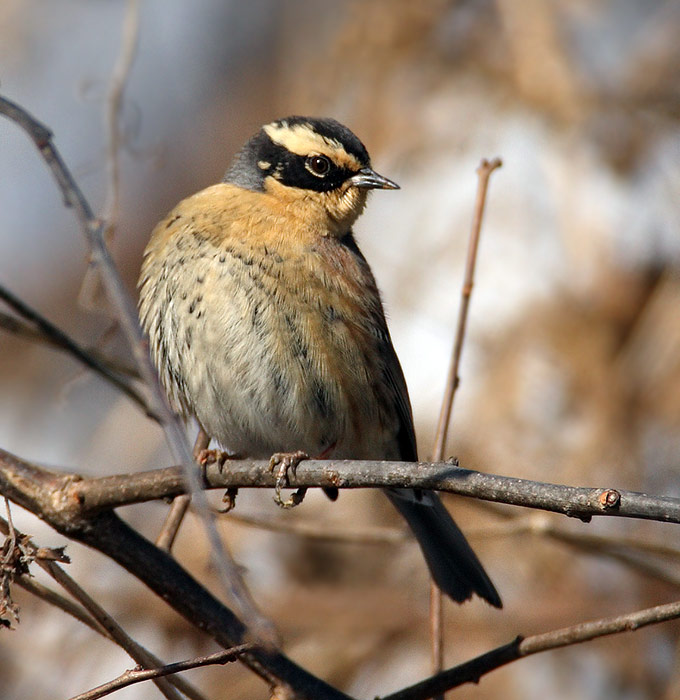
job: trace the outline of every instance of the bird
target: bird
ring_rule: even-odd
[[[366,147],[350,129],[332,118],[290,116],[263,125],[235,156],[222,181],[182,200],[153,230],[144,254],[138,286],[140,321],[149,339],[150,352],[172,406],[186,417],[194,417],[211,438],[234,453],[254,458],[292,456],[292,464],[307,455],[337,459],[418,461],[412,410],[403,371],[392,343],[378,286],[368,263],[357,245],[352,227],[364,209],[370,190],[399,190],[398,184],[374,171]],[[498,592],[464,536],[435,491],[389,488],[383,491],[413,531],[435,583],[449,598],[462,603],[476,594],[495,607],[503,607]]]

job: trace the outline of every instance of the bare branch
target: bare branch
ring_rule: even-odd
[[[672,559],[680,563],[680,549],[667,544],[636,537],[596,534],[563,526],[543,512],[536,512],[520,515],[487,502],[483,504],[487,510],[502,518],[500,522],[486,524],[480,527],[467,529],[466,533],[472,537],[505,537],[528,533],[533,535],[537,535],[568,546],[573,550],[599,557],[606,557],[642,575],[653,578],[673,586],[680,587],[680,576],[669,568]],[[659,563],[653,561],[652,557],[659,558]]]
[[[87,626],[92,630],[100,635],[108,637],[92,617],[80,606],[74,603],[69,599],[61,595],[27,575],[16,577],[15,583],[31,594],[58,608]]]
[[[97,700],[118,690],[136,683],[157,678],[208,665],[225,664],[237,660],[240,655],[253,649],[253,644],[244,644],[239,646],[207,656],[169,664],[160,668],[127,671],[117,678],[105,684],[99,686],[85,693],[72,697],[71,700]]]
[[[115,226],[120,206],[120,171],[119,154],[121,143],[121,133],[119,121],[122,109],[125,89],[137,52],[140,20],[139,13],[139,0],[126,0],[121,49],[112,73],[107,99],[107,109],[106,116],[108,136],[107,154],[108,174],[108,184],[106,202],[102,218],[107,221],[111,231]]]
[[[466,329],[469,307],[474,281],[474,274],[478,247],[485,205],[489,179],[494,170],[503,166],[500,157],[489,161],[483,158],[477,170],[479,181],[463,285],[455,339],[449,372],[447,378],[446,389],[438,422],[435,443],[433,450],[433,461],[440,461],[444,458],[449,427],[455,393],[460,382],[458,373]]]
[[[119,156],[121,144],[121,131],[119,121],[123,106],[124,94],[137,52],[139,29],[139,0],[126,0],[123,27],[123,34],[119,53],[111,77],[106,100],[107,158],[108,181],[105,204],[101,218],[107,224],[103,235],[107,245],[111,243],[117,223],[120,207],[120,167]],[[85,307],[99,310],[102,305],[102,293],[101,284],[97,268],[90,259],[80,290],[79,301]]]
[[[574,487],[483,473],[464,469],[450,462],[429,463],[347,460],[304,460],[290,479],[291,488],[309,487],[370,488],[388,487],[436,490],[488,501],[559,513],[586,521],[595,516],[612,516],[680,523],[680,499],[609,488]],[[186,491],[180,468],[172,467],[137,473],[85,479],[74,474],[53,472],[26,462],[0,449],[0,492],[34,512],[42,508],[55,513],[55,503],[64,503],[57,511],[60,518],[153,500],[178,496]],[[204,488],[274,488],[276,479],[265,460],[232,460],[227,470],[211,464],[204,467]],[[26,483],[24,475],[29,475],[32,481]]]
[[[680,602],[674,602],[612,618],[608,618],[580,624],[523,639],[519,637],[507,644],[395,693],[382,697],[381,700],[425,700],[469,682],[477,683],[482,676],[513,661],[541,652],[588,641],[601,637],[635,630],[646,626],[680,618]]]

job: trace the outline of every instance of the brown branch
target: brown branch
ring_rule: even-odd
[[[244,644],[236,647],[206,656],[173,663],[159,668],[127,671],[111,681],[71,698],[71,700],[97,700],[118,690],[143,681],[150,680],[192,669],[209,665],[223,665],[237,660],[240,655],[253,649],[252,644]]]
[[[566,528],[556,527],[552,524],[547,523],[532,530],[551,540],[568,546],[573,550],[600,557],[606,557],[642,575],[653,578],[676,587],[680,587],[680,577],[668,570],[667,566],[661,566],[640,553],[646,549],[645,554],[653,554],[656,546],[652,543],[634,542],[630,540],[579,532],[569,532]],[[667,547],[659,547],[659,555],[665,565],[671,555],[677,557],[680,553],[676,549],[674,553],[669,552]]]
[[[369,488],[390,487],[436,490],[488,501],[559,513],[586,521],[595,516],[611,516],[680,523],[680,499],[609,488],[574,487],[483,473],[462,468],[452,463],[419,463],[351,460],[307,460],[300,463],[295,475],[290,475],[290,488],[308,487]],[[136,473],[85,479],[74,474],[54,472],[31,464],[0,449],[0,492],[32,511],[45,507],[52,510],[58,502],[63,517],[91,512],[180,495],[186,490],[181,469],[172,467]],[[231,460],[227,468],[207,464],[203,471],[205,488],[275,488],[276,477],[265,460]],[[30,476],[33,484],[26,486],[23,473]]]
[[[493,171],[501,166],[502,162],[498,157],[490,161],[483,159],[477,169],[478,186],[472,226],[468,246],[468,251],[456,332],[450,365],[435,436],[432,461],[442,461],[445,457],[445,450],[455,394],[459,385],[459,367],[465,335],[470,300],[474,282],[474,274],[489,179]],[[433,672],[439,672],[443,667],[443,653],[444,645],[442,592],[432,580],[430,586],[430,631],[432,664]]]
[[[69,351],[53,339],[45,335],[36,328],[12,315],[0,311],[0,328],[16,336],[34,343],[65,352]],[[131,366],[121,361],[108,357],[96,348],[88,347],[83,350],[92,358],[103,365],[114,374],[133,379],[139,379],[137,371]],[[155,418],[151,414],[149,418]],[[145,405],[145,410],[149,410]]]
[[[115,223],[119,214],[120,202],[120,169],[119,154],[121,143],[121,133],[119,121],[123,106],[124,94],[137,52],[139,39],[140,11],[139,0],[126,0],[121,48],[112,73],[107,98],[106,118],[108,137],[107,151],[108,181],[106,201],[102,218],[107,221],[111,230],[115,227]]]
[[[69,354],[122,392],[131,399],[151,417],[155,417],[148,406],[146,401],[142,394],[138,392],[127,377],[111,369],[109,365],[82,347],[72,339],[67,334],[25,303],[4,286],[0,285],[0,298],[19,314],[35,326],[37,337],[43,337],[52,345]],[[19,326],[19,331],[23,330],[23,326]],[[2,327],[10,325],[5,322]]]
[[[507,644],[490,651],[458,666],[454,667],[390,695],[381,697],[381,700],[425,700],[467,683],[477,683],[483,675],[514,661],[538,653],[593,640],[597,638],[636,630],[646,626],[680,618],[680,602],[674,602],[620,616],[588,622],[525,638],[519,637]]]
[[[23,128],[33,141],[57,181],[66,205],[73,208],[83,233],[89,245],[91,265],[97,269],[109,300],[115,310],[131,349],[141,376],[150,391],[150,411],[157,418],[164,430],[167,442],[174,457],[182,467],[188,491],[192,495],[208,540],[212,557],[220,582],[238,607],[251,631],[252,636],[266,643],[274,643],[277,635],[272,623],[259,611],[242,578],[239,569],[220,538],[206,500],[181,420],[170,408],[149,355],[148,345],[138,321],[136,308],[124,285],[106,244],[103,221],[98,220],[52,141],[52,133],[20,106],[0,96],[0,112]]]
[[[108,637],[92,618],[90,617],[82,607],[74,603],[69,599],[44,585],[27,575],[23,575],[16,578],[14,582],[29,593],[68,614],[100,635]]]
[[[64,570],[52,561],[42,567],[88,611],[101,627],[106,631],[107,635],[129,654],[137,663],[153,667],[163,666],[161,662],[127,634],[114,618],[110,615],[75,582]],[[169,700],[182,700],[182,695],[173,687],[175,679],[162,679],[158,678],[155,682],[160,692]],[[197,699],[201,695],[191,690],[189,696]]]
[[[55,348],[62,349],[58,344],[45,336],[32,326],[26,323],[15,316],[0,311],[0,328],[5,331],[23,339],[26,339],[32,342],[46,345]]]

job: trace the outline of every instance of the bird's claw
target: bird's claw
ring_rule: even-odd
[[[196,459],[200,466],[205,467],[211,464],[216,464],[221,474],[224,464],[229,460],[240,459],[239,455],[216,449],[202,449],[197,455]]]
[[[310,458],[306,452],[298,451],[291,453],[275,453],[270,460],[270,471],[276,473],[276,479],[274,500],[276,504],[285,509],[291,508],[300,504],[304,498],[307,488],[303,487],[299,488],[293,493],[289,499],[284,500],[281,495],[281,490],[289,486],[288,472],[295,476],[298,465],[302,461]]]
[[[239,459],[239,455],[232,454],[224,451],[213,449],[202,449],[195,458],[197,462],[203,471],[205,480],[205,470],[208,465],[216,464],[220,475],[223,471],[224,465],[228,460]],[[236,487],[229,487],[225,493],[222,500],[225,504],[224,508],[219,511],[222,513],[226,513],[232,510],[235,506],[235,501],[238,490]]]
[[[223,503],[226,505],[218,511],[221,513],[227,513],[234,509],[236,504],[236,497],[238,493],[238,487],[229,487],[224,494],[222,498]]]

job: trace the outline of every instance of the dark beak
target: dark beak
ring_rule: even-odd
[[[356,187],[368,189],[400,189],[399,185],[385,177],[379,174],[370,168],[366,167],[361,169],[357,174],[349,178],[349,182]]]

